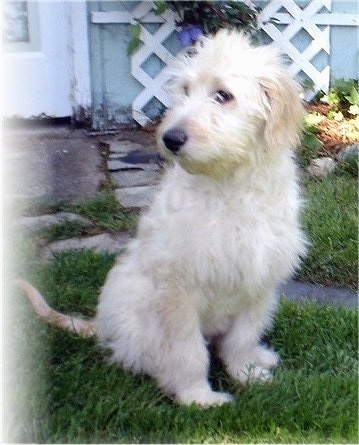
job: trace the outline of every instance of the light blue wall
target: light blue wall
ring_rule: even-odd
[[[359,27],[355,27],[333,26],[331,30],[331,81],[341,78],[351,78],[358,79],[359,75]],[[338,0],[333,0],[332,5],[332,11],[335,12],[350,13],[359,15],[359,1],[357,0],[348,1]]]
[[[120,123],[131,123],[131,106],[132,102],[142,89],[141,84],[133,78],[130,72],[130,60],[127,54],[127,47],[130,40],[127,24],[109,24],[103,25],[90,23],[90,11],[102,11],[131,10],[139,3],[132,1],[88,1],[91,69],[92,98],[93,108],[93,124],[95,128],[104,129],[115,127]],[[339,78],[358,78],[359,37],[358,32],[358,27],[333,26],[331,32],[331,80]],[[359,13],[359,1],[355,0],[348,1],[332,0],[332,8],[333,12]],[[146,62],[146,72],[154,74],[160,67],[159,61],[154,58]],[[155,101],[148,108],[147,113],[152,117],[158,116],[163,110],[160,104]],[[174,34],[169,43],[168,49],[175,54],[181,48]],[[326,62],[326,54],[321,54],[315,62],[317,69]],[[305,45],[305,35],[303,31],[303,37],[299,34],[298,38],[304,40],[297,43]],[[308,0],[298,0],[298,3],[306,4]],[[268,3],[262,1],[257,3]]]
[[[94,127],[100,129],[112,127],[117,123],[126,123],[131,121],[131,103],[142,90],[142,86],[130,74],[130,60],[127,54],[127,47],[130,39],[127,24],[95,24],[89,23],[90,57],[93,113]],[[134,2],[128,2],[124,3],[120,1],[88,1],[89,17],[92,11],[103,11],[124,10],[135,6]]]

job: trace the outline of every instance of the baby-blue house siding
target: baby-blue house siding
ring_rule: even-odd
[[[131,115],[131,107],[134,100],[144,87],[131,74],[130,58],[127,54],[127,47],[130,40],[128,24],[119,23],[101,24],[91,22],[91,12],[131,11],[139,2],[127,1],[88,1],[90,59],[93,127],[99,129],[106,129],[115,127],[119,124],[133,122]],[[332,25],[330,39],[331,48],[330,55],[330,81],[340,78],[358,78],[359,39],[357,26]],[[357,1],[332,0],[332,13],[359,14],[359,6]],[[147,73],[153,77],[163,68],[164,63],[157,57],[151,57],[143,64]],[[151,118],[158,117],[165,107],[158,101],[154,100],[150,102],[144,112]],[[167,41],[166,48],[174,55],[181,49],[175,31]],[[319,70],[327,54],[319,54],[314,63]],[[299,49],[302,38],[304,46],[306,37],[304,32],[296,37]],[[298,4],[307,4],[308,0],[298,0]],[[154,27],[158,25],[151,24],[145,26]],[[267,3],[262,1],[257,3]]]
[[[342,78],[350,79],[351,78],[358,79],[359,67],[359,30],[358,26],[332,26],[331,33],[331,81]],[[333,0],[332,5],[332,11],[342,13],[351,13],[359,15],[359,1],[357,0],[353,1]]]

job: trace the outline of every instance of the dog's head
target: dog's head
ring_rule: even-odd
[[[302,119],[302,108],[297,84],[293,81],[282,65],[280,53],[272,46],[254,47],[243,33],[234,31],[222,30],[213,37],[206,38],[197,44],[194,55],[184,54],[178,58],[171,71],[172,79],[168,86],[174,105],[166,114],[158,130],[158,142],[160,150],[165,157],[176,161],[190,173],[220,174],[245,163],[257,163],[284,150],[294,148],[298,143],[300,126]]]

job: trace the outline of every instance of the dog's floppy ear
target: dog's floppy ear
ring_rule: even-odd
[[[267,76],[260,78],[260,83],[265,97],[266,109],[266,121],[264,131],[264,139],[269,149],[279,149],[286,146],[293,149],[299,144],[300,138],[300,130],[303,119],[303,108],[299,93],[299,88],[283,68],[274,75]]]

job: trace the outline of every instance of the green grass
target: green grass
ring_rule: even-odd
[[[271,384],[240,387],[231,382],[220,364],[215,361],[211,371],[211,380],[214,388],[228,390],[237,395],[233,404],[205,410],[195,407],[180,407],[160,392],[151,378],[123,372],[118,366],[106,364],[106,353],[101,351],[93,339],[83,339],[44,325],[36,320],[27,305],[15,303],[22,301],[18,292],[12,291],[12,301],[18,309],[14,314],[6,314],[6,328],[14,333],[6,353],[15,372],[9,373],[5,388],[10,388],[13,401],[8,431],[14,441],[22,442],[103,443],[109,442],[136,443],[310,443],[357,443],[357,311],[310,305],[301,306],[282,300],[269,341],[280,353],[282,361]],[[92,316],[100,287],[115,257],[86,251],[79,253],[69,252],[58,255],[52,264],[38,265],[33,279],[55,307],[68,312],[80,312]]]
[[[89,229],[82,223],[77,221],[66,221],[60,224],[56,224],[46,229],[41,230],[40,234],[42,239],[44,239],[49,242],[53,241],[66,239],[74,237],[78,237],[86,235],[89,233]],[[92,232],[96,230],[95,228],[92,228]]]
[[[136,224],[138,213],[136,211],[123,208],[117,201],[113,191],[109,190],[105,190],[91,200],[81,202],[74,206],[74,210],[93,221],[98,226],[105,230],[114,231],[127,231],[132,230]]]
[[[322,181],[310,180],[304,184],[304,194],[306,202],[303,214],[303,223],[311,243],[308,254],[298,275],[300,279],[320,283],[324,285],[332,285],[355,288],[357,287],[358,273],[358,210],[357,181],[353,178],[342,176],[331,176]]]
[[[88,227],[77,221],[67,221],[54,225],[50,228],[39,231],[36,235],[49,242],[74,237],[91,235],[105,231],[112,232],[117,232],[121,231],[134,232],[139,212],[133,209],[127,209],[121,206],[117,200],[114,193],[111,189],[104,189],[91,199],[77,202],[72,204],[64,202],[59,202],[51,204],[47,202],[42,202],[27,208],[17,209],[17,213],[20,213],[29,216],[45,214],[50,214],[64,211],[78,214],[87,218],[91,221],[92,225]]]

